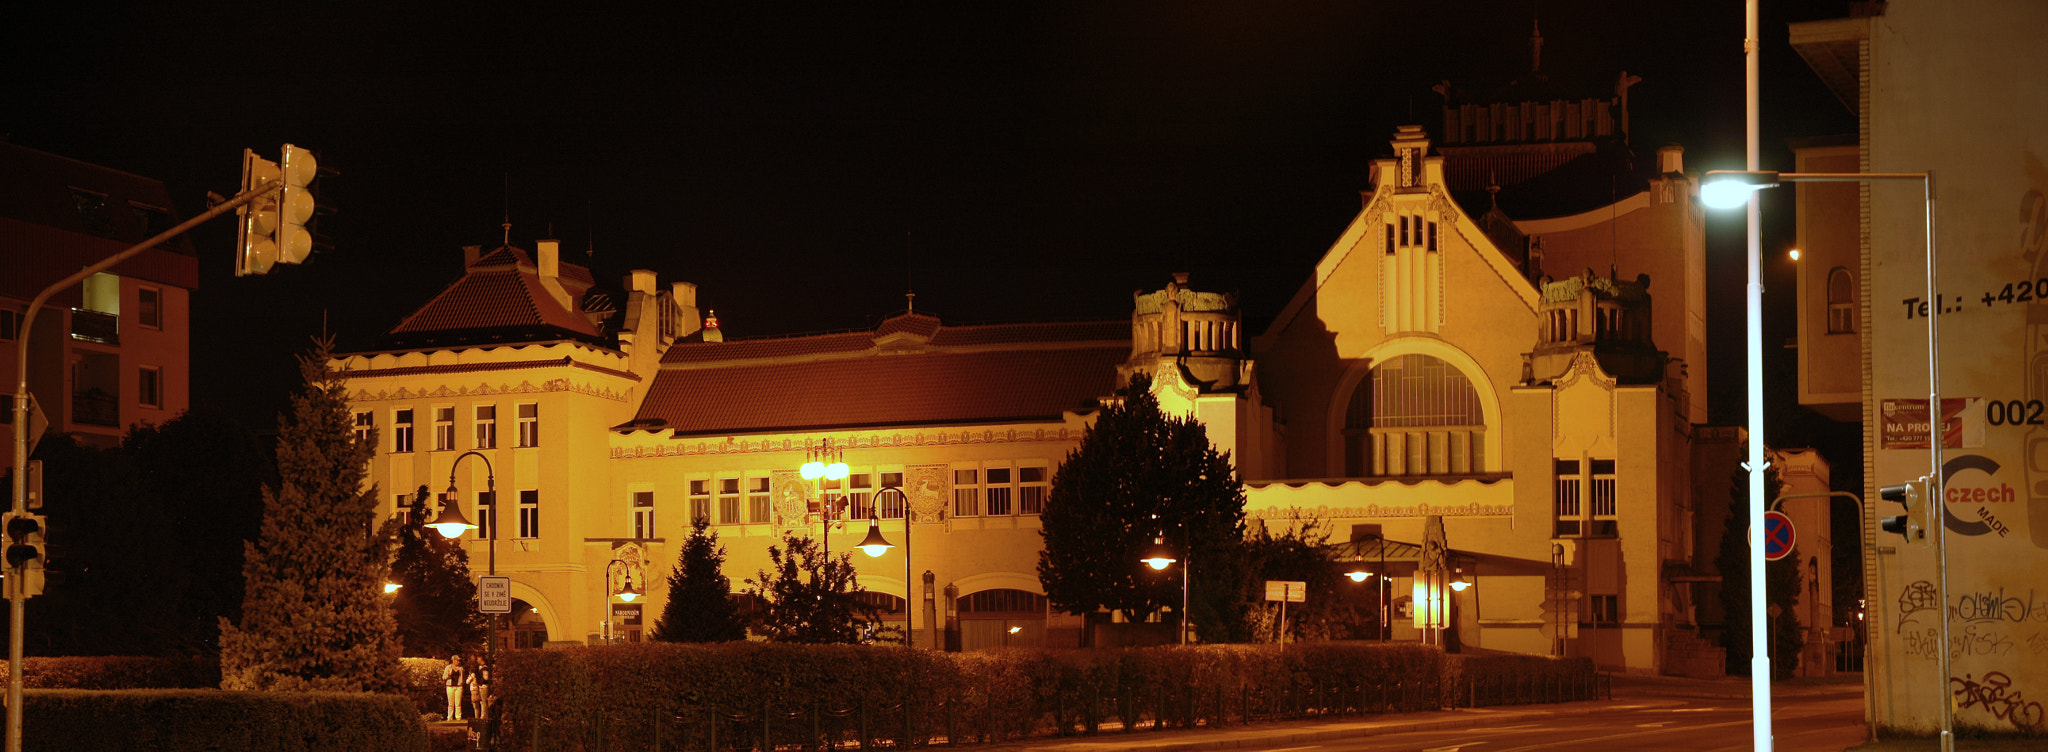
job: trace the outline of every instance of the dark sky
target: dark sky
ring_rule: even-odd
[[[1644,79],[1632,90],[1634,146],[1686,145],[1688,170],[1740,166],[1742,106],[1740,1],[1434,2],[777,5],[743,12],[676,6],[507,2],[468,10],[427,3],[278,11],[291,3],[114,9],[79,3],[21,3],[0,13],[0,132],[16,143],[165,180],[191,215],[206,192],[233,193],[242,148],[273,156],[284,141],[315,149],[339,175],[322,180],[339,213],[323,221],[336,246],[307,264],[259,277],[232,278],[232,223],[222,220],[198,232],[202,285],[195,297],[194,398],[267,426],[295,378],[288,357],[325,326],[349,339],[380,334],[459,273],[462,244],[497,244],[508,209],[515,245],[550,236],[611,287],[632,267],[695,283],[731,338],[864,327],[902,306],[906,285],[917,290],[917,308],[956,322],[1128,317],[1131,291],[1158,288],[1172,271],[1192,271],[1197,285],[1239,290],[1254,325],[1278,312],[1356,211],[1369,167],[1399,123],[1438,125],[1436,81],[1485,89],[1528,73],[1530,21],[1541,14],[1544,71],[1557,80],[1607,87],[1623,69]],[[1854,123],[1785,44],[1784,22],[1843,15],[1840,0],[1764,3],[1766,166],[1789,167],[1785,138],[1848,131]],[[1710,222],[1717,312],[1740,317],[1740,223]],[[1740,342],[1715,350],[1716,394],[1739,395]],[[1715,412],[1739,422],[1740,401],[1722,399]]]

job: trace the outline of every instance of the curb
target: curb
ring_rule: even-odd
[[[1523,720],[1527,718],[1590,714],[1613,706],[1621,700],[1598,700],[1540,706],[1541,710],[1485,710],[1463,709],[1436,711],[1427,715],[1456,715],[1438,718],[1312,722],[1318,727],[1274,727],[1269,730],[1249,729],[1226,731],[1194,732],[1217,734],[1219,738],[1119,742],[1108,740],[1084,740],[1010,743],[981,748],[1009,752],[1187,752],[1331,740],[1381,734],[1452,729]],[[1652,699],[1651,703],[1662,704],[1671,701]]]

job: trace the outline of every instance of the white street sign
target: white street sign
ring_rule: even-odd
[[[511,610],[510,579],[505,576],[484,576],[479,578],[478,589],[478,609],[480,613],[493,614],[509,614]]]

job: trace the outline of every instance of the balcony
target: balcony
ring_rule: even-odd
[[[117,315],[73,308],[70,315],[71,327],[70,335],[74,339],[110,345],[119,345],[119,319]]]

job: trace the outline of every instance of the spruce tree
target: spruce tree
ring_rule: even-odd
[[[401,586],[393,596],[393,606],[403,654],[410,657],[446,657],[453,654],[482,651],[488,630],[488,619],[476,609],[477,589],[470,575],[467,553],[457,540],[448,539],[424,525],[428,518],[427,487],[419,487],[412,509],[399,532],[399,546],[392,564],[391,581]]]
[[[223,689],[287,691],[395,691],[400,685],[399,645],[389,599],[382,594],[397,520],[378,521],[377,489],[364,482],[375,439],[356,441],[343,378],[328,366],[333,341],[319,339],[310,353],[298,359],[303,383],[292,399],[292,415],[280,418],[277,454],[279,481],[262,489],[264,507],[258,539],[244,545],[244,603],[239,624],[223,620],[221,660]]]
[[[848,553],[827,559],[814,539],[785,533],[782,545],[769,547],[770,568],[747,580],[749,593],[766,601],[766,612],[755,625],[758,631],[772,641],[814,644],[849,644],[862,641],[862,624],[872,620],[871,609],[864,608],[855,596],[864,590],[858,584]]]
[[[706,518],[700,517],[694,521],[691,533],[683,542],[677,563],[668,579],[668,599],[654,630],[653,639],[666,642],[725,642],[745,639],[745,627],[730,596],[730,580],[721,570],[727,554]]]
[[[1244,603],[1244,492],[1227,454],[1216,450],[1199,420],[1165,416],[1151,391],[1149,378],[1140,374],[1116,394],[1121,398],[1103,409],[1055,474],[1041,518],[1043,541],[1037,571],[1052,607],[1077,615],[1104,609],[1122,612],[1128,620],[1140,621],[1163,605],[1180,605],[1181,567],[1187,566],[1192,548],[1191,607],[1199,627],[1212,638],[1241,634]],[[1154,572],[1138,562],[1158,538],[1181,559],[1172,572]]]

